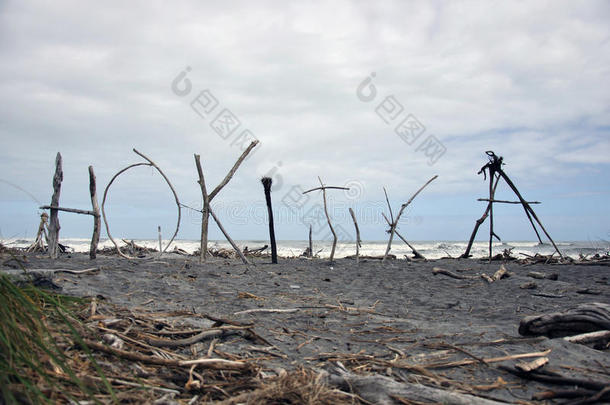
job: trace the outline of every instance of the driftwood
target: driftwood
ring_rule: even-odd
[[[401,208],[394,220],[391,209],[389,206],[389,201],[386,194],[386,199],[390,211],[391,223],[389,232],[390,236],[384,257],[382,260],[382,263],[386,261],[390,251],[394,233],[395,233],[398,223],[402,214],[406,208],[422,190],[430,184],[434,180],[439,176],[435,175],[429,180],[418,190],[415,193],[407,202],[401,205]],[[384,192],[385,194],[385,187]]]
[[[129,259],[136,259],[135,257],[131,257],[121,252],[118,244],[112,236],[110,232],[107,218],[105,212],[105,204],[109,188],[118,176],[132,168],[140,166],[150,166],[156,169],[166,182],[170,188],[176,202],[178,213],[176,228],[171,238],[161,253],[166,251],[175,238],[179,230],[181,215],[181,204],[177,194],[172,184],[162,170],[149,158],[135,149],[132,151],[147,161],[147,163],[143,162],[130,165],[124,168],[115,174],[105,188],[101,207],[102,215],[108,237],[111,240],[120,256]]]
[[[316,190],[321,190],[323,195],[324,210],[328,225],[333,236],[333,242],[330,255],[330,262],[332,263],[334,259],[334,255],[336,247],[337,239],[337,235],[332,225],[328,211],[327,205],[326,194],[326,189],[332,189],[349,190],[349,188],[336,186],[325,186],[322,181],[320,177],[318,176],[319,181],[321,186],[316,188],[311,189],[303,192],[302,195]]]
[[[309,255],[307,255],[311,258],[313,258],[313,252],[312,233],[312,226],[310,223],[309,230],[308,238],[309,240]]]
[[[97,273],[101,269],[98,267],[80,270],[66,269],[28,269],[24,271],[23,269],[4,269],[0,271],[0,274],[9,276],[19,286],[30,284],[39,287],[51,289],[60,289],[62,288],[54,283],[54,278],[56,273],[65,273],[81,275]]]
[[[26,250],[28,252],[45,252],[45,240],[48,245],[48,235],[47,231],[48,223],[48,215],[45,211],[41,215],[41,219],[35,240]]]
[[[94,214],[93,216],[94,222],[93,231],[90,248],[90,259],[95,259],[100,236],[101,226],[101,219],[100,210],[97,197],[96,178],[92,166],[88,166],[89,176],[89,186],[92,208]]]
[[[608,348],[608,344],[610,341],[610,330],[602,330],[598,331],[592,332],[571,336],[562,338],[565,340],[572,343],[585,344],[589,344],[593,343],[602,347],[603,348]]]
[[[360,233],[357,221],[353,210],[350,206],[349,211],[351,216],[354,223],[355,228],[356,232],[356,264],[360,263],[359,262],[359,249],[361,246],[361,242]]]
[[[246,258],[242,252],[237,245],[228,234],[212,210],[211,207],[208,207],[208,211],[209,213],[212,217],[225,237],[231,245],[243,262],[243,263],[247,265],[251,263],[246,259]]]
[[[62,207],[59,206],[59,200],[61,185],[63,178],[61,154],[58,152],[56,159],[56,170],[53,182],[54,188],[51,205],[45,205],[38,208],[51,210],[51,220],[49,223],[49,237],[47,238],[49,246],[49,253],[52,258],[57,258],[58,251],[63,249],[59,243],[59,238],[58,234],[60,229],[58,215],[58,211],[81,214],[90,215],[94,217],[93,232],[90,247],[90,259],[95,259],[100,236],[100,212],[97,199],[95,174],[92,166],[88,166],[89,176],[89,188],[92,206],[92,210],[86,210]],[[38,231],[37,238],[31,248],[38,250],[43,250],[41,230],[44,231],[43,220]]]
[[[200,186],[203,202],[203,206],[201,211],[202,217],[200,256],[200,261],[205,261],[208,254],[208,233],[210,209],[210,204],[213,199],[221,190],[225,186],[226,186],[248,154],[255,148],[260,141],[256,140],[251,142],[248,147],[237,160],[233,166],[222,181],[214,188],[212,192],[208,194],[206,186],[203,172],[200,160],[200,155],[195,154],[194,156],[198,175],[198,183]]]
[[[221,370],[243,370],[251,367],[248,363],[240,361],[233,361],[222,359],[204,358],[192,360],[177,360],[143,355],[139,353],[113,348],[104,344],[99,343],[89,339],[83,339],[83,342],[90,348],[94,350],[100,351],[130,360],[151,364],[170,366],[188,366],[197,365],[203,368],[207,368]]]
[[[479,228],[492,211],[493,204],[492,203],[495,193],[500,178],[501,177],[497,176],[490,189],[490,197],[486,209],[483,214],[480,218],[476,220],[474,228],[472,232],[466,249],[464,253],[459,257],[463,258],[467,258],[471,257],[470,252]],[[491,181],[491,175],[490,178]]]
[[[530,204],[539,202],[529,202],[524,199],[515,185],[502,169],[503,162],[503,158],[498,156],[492,151],[485,151],[490,161],[481,168],[478,174],[483,174],[485,179],[488,171],[489,173],[489,199],[479,199],[488,202],[487,208],[483,216],[478,220],[466,250],[462,257],[468,257],[475,236],[479,226],[486,218],[488,213],[490,220],[489,255],[490,262],[492,258],[492,243],[493,237],[500,239],[493,229],[493,203],[514,203],[509,201],[494,199],[495,189],[500,178],[504,180],[518,198],[533,229],[540,243],[543,242],[534,223],[536,221],[546,236],[550,241],[561,259],[563,256],[535,213]]]
[[[569,385],[594,390],[602,390],[608,387],[608,384],[600,381],[580,379],[578,378],[565,377],[553,372],[546,372],[542,370],[539,371],[535,370],[531,372],[525,372],[518,369],[502,365],[501,364],[498,368],[525,379],[548,383],[562,385]]]
[[[528,278],[529,277],[537,279],[542,279],[557,280],[559,275],[557,274],[559,273],[553,273],[547,274],[539,272],[532,271],[527,274]]]
[[[262,184],[263,184],[266,202],[268,214],[270,239],[272,259],[272,264],[278,264],[277,252],[277,248],[275,236],[272,205],[271,194],[272,178],[268,177],[263,177],[261,180]]]
[[[478,201],[482,201],[496,203],[515,204],[522,204],[522,202],[520,201],[513,201],[501,200],[485,198],[480,198],[476,200]],[[541,202],[535,201],[529,201],[526,203],[531,204],[541,204]]]
[[[195,335],[188,338],[180,339],[165,339],[147,338],[146,341],[149,345],[156,347],[170,347],[172,348],[184,346],[189,346],[201,341],[204,340],[223,337],[238,333],[246,328],[233,326],[226,327],[216,328],[202,331]]]
[[[49,231],[49,242],[48,249],[50,257],[54,259],[58,257],[58,247],[60,226],[58,216],[58,208],[50,208]],[[59,151],[56,156],[55,165],[56,167],[53,179],[53,185],[54,193],[53,193],[50,206],[55,207],[59,206],[59,201],[61,189],[61,184],[63,180],[62,157]]]
[[[528,316],[521,320],[518,332],[522,335],[545,335],[551,337],[559,337],[601,330],[610,330],[610,304],[600,303],[588,303],[579,305],[575,308],[562,312],[551,313],[538,316]]]
[[[503,403],[467,394],[425,386],[421,384],[407,383],[400,383],[388,377],[377,375],[362,376],[346,372],[340,372],[340,374],[332,374],[328,376],[328,383],[342,390],[356,394],[370,403],[382,405],[397,404],[396,398],[403,403],[439,403],[461,405],[498,405]]]
[[[577,398],[580,400],[569,402],[570,405],[582,405],[599,403],[599,401],[610,399],[610,387],[607,387],[596,392],[591,390],[579,388],[558,390],[557,389],[540,392],[533,395],[531,399],[537,400],[541,400],[559,398]]]
[[[516,364],[515,363],[515,368],[521,371],[525,372],[529,372],[537,370],[543,367],[547,364],[548,364],[549,360],[547,357],[541,357],[537,359],[532,361],[526,362],[520,362]]]
[[[433,275],[442,274],[455,279],[460,279],[464,280],[471,279],[476,279],[479,277],[477,276],[469,276],[461,275],[439,267],[433,267],[432,271]]]
[[[394,229],[394,233],[410,248],[413,254],[414,258],[428,260],[411,245],[398,231],[397,229]],[[384,218],[388,225],[392,226],[392,223],[383,212],[382,215]]]
[[[240,311],[233,313],[233,315],[241,315],[255,313],[292,313],[297,312],[301,309],[297,308],[282,309],[264,308],[254,308],[256,309],[252,309]]]

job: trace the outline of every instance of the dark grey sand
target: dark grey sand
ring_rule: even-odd
[[[281,259],[278,265],[269,264],[267,259],[257,259],[256,265],[248,268],[236,261],[214,258],[209,263],[199,264],[197,258],[168,255],[160,259],[128,260],[113,256],[90,261],[85,254],[73,254],[54,261],[40,255],[29,255],[26,266],[31,269],[82,269],[101,266],[98,274],[76,275],[58,272],[53,280],[67,294],[103,298],[117,305],[154,311],[186,310],[255,323],[255,331],[276,347],[271,351],[279,355],[263,363],[270,368],[319,367],[328,357],[328,353],[369,355],[390,360],[401,351],[416,364],[419,354],[433,355],[443,349],[442,344],[452,344],[482,358],[541,351],[551,348],[549,367],[565,375],[610,382],[610,353],[557,339],[519,337],[517,330],[521,319],[526,316],[569,309],[581,303],[594,302],[610,303],[609,267],[576,265],[520,265],[513,262],[488,262],[477,260],[440,260],[414,263],[396,259],[384,265],[377,260],[363,260],[357,265],[353,259],[340,259],[331,267],[327,260]],[[530,400],[532,394],[552,387],[522,380],[496,368],[498,362],[491,367],[477,365],[440,369],[440,375],[471,384],[492,384],[500,377],[513,385],[486,393],[489,397],[506,401]],[[512,276],[490,284],[481,278],[462,280],[431,273],[434,266],[465,275],[492,274],[505,264]],[[241,351],[250,351],[253,343],[237,338],[218,343],[221,350],[239,355]],[[530,271],[559,274],[558,280],[536,280],[527,276]],[[234,314],[240,311],[260,308],[296,310],[294,312]],[[453,350],[450,356],[440,360],[447,361],[469,358],[463,353]],[[521,285],[533,281],[538,286],[534,289],[521,289]],[[393,376],[399,379],[401,371],[395,370]],[[515,365],[514,359],[500,364]]]

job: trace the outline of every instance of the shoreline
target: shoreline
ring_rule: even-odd
[[[448,257],[458,258],[466,249],[467,241],[454,241],[437,240],[433,241],[412,241],[411,244],[428,259],[438,259]],[[493,255],[502,254],[506,249],[511,250],[511,255],[518,258],[523,258],[537,254],[550,255],[555,251],[550,243],[541,244],[536,241],[507,241],[493,243]],[[591,256],[598,254],[604,255],[610,253],[610,242],[604,241],[558,241],[557,244],[562,254],[573,259],[578,259],[580,255]],[[278,245],[278,256],[287,258],[300,256],[309,244],[304,240],[279,240]],[[388,241],[363,241],[359,253],[364,256],[376,256],[384,254]],[[90,238],[61,238],[60,242],[70,248],[73,253],[89,252]],[[178,239],[173,242],[167,252],[179,249],[188,254],[192,254],[199,249],[200,241],[188,239]],[[344,258],[355,254],[355,243],[351,241],[344,242],[338,241],[335,258]],[[332,241],[324,240],[313,240],[314,252],[321,258],[328,258]],[[474,242],[471,253],[473,258],[483,258],[488,257],[488,241],[479,240]],[[410,257],[413,251],[400,241],[394,241],[391,252],[399,258]],[[239,240],[235,241],[242,250],[246,247],[251,250],[261,248],[269,243],[264,240]],[[8,247],[23,248],[29,246],[34,239],[11,238],[1,242]],[[136,245],[158,250],[159,244],[158,240],[150,239],[132,239]],[[232,249],[229,243],[224,240],[209,240],[209,247],[213,249]],[[115,248],[109,239],[101,238],[97,249],[102,252],[108,252],[108,248]],[[119,238],[117,242],[123,247],[123,243]],[[163,240],[164,246],[169,241]],[[270,251],[269,247],[266,252]]]

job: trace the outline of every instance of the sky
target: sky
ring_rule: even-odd
[[[107,189],[104,211],[113,237],[156,239],[158,225],[166,238],[175,230],[178,211],[169,187],[154,168],[139,165],[123,173],[107,188],[113,176],[128,165],[144,161],[132,148],[152,159],[172,183],[181,204],[200,210],[202,199],[193,155],[199,153],[208,190],[216,187],[252,139],[260,142],[211,204],[232,238],[240,240],[268,238],[267,215],[261,177],[273,178],[272,199],[278,240],[306,239],[310,224],[316,240],[329,237],[320,192],[302,193],[321,184],[350,188],[327,190],[328,210],[342,240],[355,237],[348,208],[354,208],[363,240],[385,240],[387,225],[381,214],[389,214],[384,194],[384,186],[394,214],[427,180],[438,175],[407,207],[399,223],[399,231],[410,240],[466,240],[487,204],[476,199],[488,197],[488,183],[477,172],[486,162],[489,149],[505,159],[504,170],[527,200],[542,202],[532,207],[554,240],[606,241],[610,239],[610,3],[606,1],[378,1],[270,1],[91,2],[61,1],[0,1],[0,239],[35,237],[42,205],[50,204],[56,153],[61,151],[64,175],[59,205],[90,210],[88,166],[95,168],[100,205]],[[535,235],[519,205],[494,205],[495,232],[505,240],[535,240]],[[61,212],[61,237],[88,237],[92,230],[92,217]],[[178,239],[198,239],[200,230],[200,212],[182,207]],[[495,198],[515,200],[514,194],[502,181]],[[210,238],[223,238],[215,224],[210,225]],[[487,222],[479,231],[478,240],[488,237]]]

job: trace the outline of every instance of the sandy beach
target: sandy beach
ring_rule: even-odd
[[[460,366],[440,367],[435,373],[456,384],[493,387],[479,392],[480,396],[507,402],[530,401],[535,393],[550,389],[552,385],[523,380],[497,368],[502,364],[513,365],[516,360],[494,362],[491,366],[472,359],[491,359],[503,356],[550,351],[548,368],[567,376],[610,382],[610,353],[568,342],[560,338],[524,337],[518,333],[519,322],[526,316],[567,310],[583,303],[610,303],[608,266],[535,264],[467,259],[451,259],[417,262],[393,260],[384,264],[374,259],[339,259],[332,265],[325,259],[281,259],[279,264],[273,266],[267,258],[256,258],[254,266],[247,267],[236,260],[213,258],[201,265],[196,257],[169,254],[130,261],[116,256],[101,256],[91,261],[86,254],[74,253],[55,260],[36,254],[28,254],[23,261],[27,269],[81,270],[95,268],[94,272],[79,275],[57,270],[51,277],[63,294],[94,297],[99,301],[130,309],[154,312],[185,311],[193,313],[191,326],[208,327],[213,323],[196,315],[202,314],[254,325],[253,330],[268,343],[265,348],[272,353],[259,363],[265,370],[294,369],[300,366],[316,369],[338,361],[352,371],[367,360],[390,361],[400,358],[411,365],[472,360]],[[236,338],[222,338],[216,346],[221,352],[241,356],[252,350],[252,342]],[[425,377],[412,375],[399,368],[380,367],[367,373],[379,373],[399,381],[407,380],[428,383]],[[492,276],[503,265],[510,276],[490,283],[482,278],[481,274]],[[2,269],[14,272],[15,259],[4,261]],[[438,273],[439,269],[458,275],[461,279]],[[540,279],[531,277],[532,271],[549,277]]]

